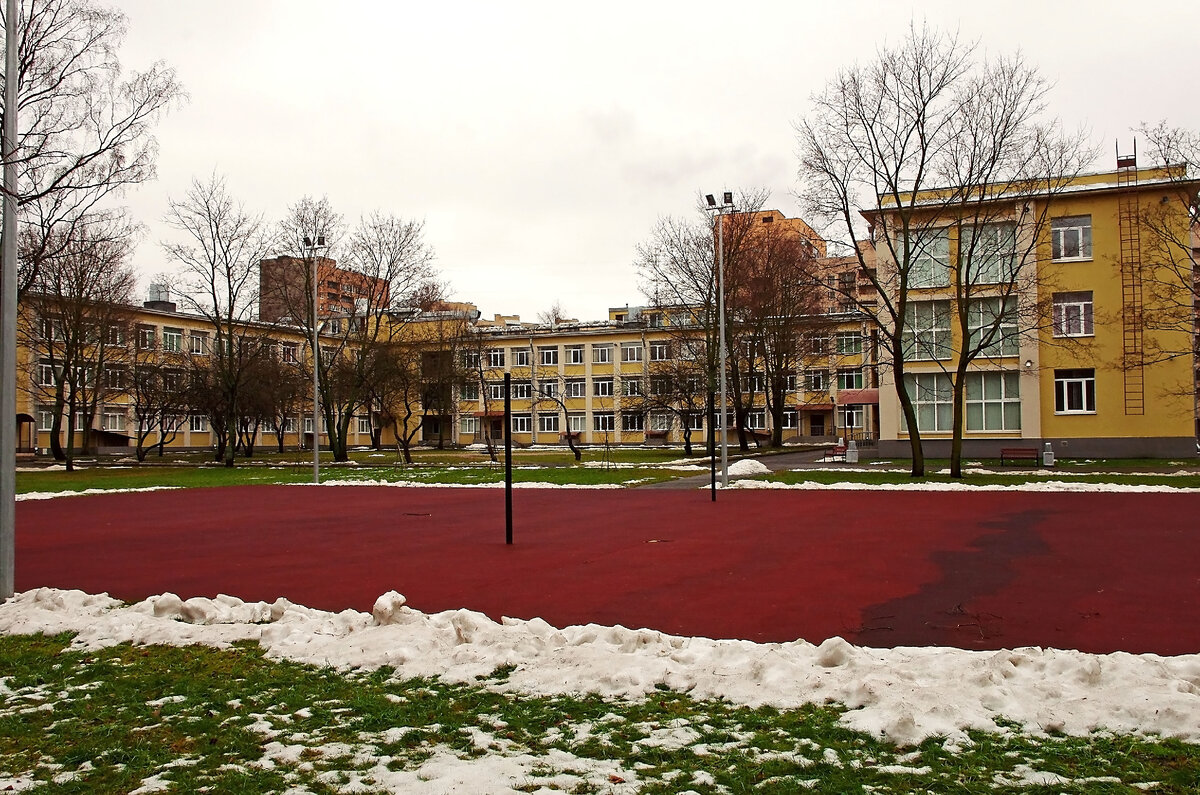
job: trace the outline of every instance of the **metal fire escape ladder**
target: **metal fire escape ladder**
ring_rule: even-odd
[[[1144,415],[1145,408],[1143,329],[1143,286],[1140,239],[1140,213],[1137,187],[1138,181],[1136,139],[1132,155],[1123,155],[1117,150],[1118,211],[1120,242],[1120,265],[1122,292],[1123,370],[1124,380],[1124,406],[1126,415]]]

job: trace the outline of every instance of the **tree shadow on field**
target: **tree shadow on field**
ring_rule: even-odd
[[[930,559],[942,573],[941,578],[924,586],[916,593],[863,608],[861,625],[849,633],[849,639],[858,645],[881,647],[942,645],[963,648],[1001,648],[1006,616],[973,610],[971,606],[980,597],[1001,593],[1015,578],[1019,561],[1048,553],[1048,548],[1036,528],[1052,512],[1032,510],[997,517],[979,524],[986,533],[975,539],[968,549],[931,553]]]

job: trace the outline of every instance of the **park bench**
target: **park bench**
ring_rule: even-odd
[[[831,452],[826,455],[826,460],[840,460],[844,462],[846,459],[847,446],[844,444],[838,444],[833,447]]]
[[[1039,453],[1036,448],[1002,448],[1000,452],[1000,462],[1002,466],[1007,462],[1024,461],[1032,461],[1037,464]]]

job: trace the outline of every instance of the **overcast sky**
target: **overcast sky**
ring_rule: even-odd
[[[129,192],[127,202],[149,231],[134,260],[144,280],[168,268],[158,243],[171,233],[161,223],[168,196],[181,197],[192,178],[218,172],[247,206],[275,220],[300,196],[326,196],[350,223],[374,209],[425,221],[426,238],[456,299],[475,302],[485,315],[518,313],[529,320],[558,300],[568,315],[586,320],[605,318],[608,307],[642,303],[632,259],[659,216],[691,214],[699,193],[753,186],[772,190],[771,205],[791,217],[798,214],[794,125],[809,110],[808,100],[842,66],[871,59],[879,43],[899,40],[912,18],[959,31],[993,53],[1020,51],[1055,84],[1050,100],[1067,126],[1086,125],[1103,155],[1096,167],[1112,167],[1114,139],[1129,143],[1138,122],[1166,120],[1200,129],[1200,106],[1193,83],[1200,1],[1160,0],[1150,3],[1011,0],[1002,5],[960,2],[660,2],[310,2],[306,0],[120,0],[131,27],[121,57],[129,69],[163,59],[175,67],[191,99],[159,125],[159,180]]]

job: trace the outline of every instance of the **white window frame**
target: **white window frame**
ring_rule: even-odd
[[[189,432],[196,433],[208,432],[208,417],[202,414],[191,414],[189,417]]]
[[[531,398],[532,394],[532,384],[528,381],[510,381],[511,387],[511,400],[527,400]]]
[[[861,354],[863,350],[863,335],[859,332],[838,332],[836,335],[836,350],[839,355],[850,355]]]
[[[513,433],[517,433],[526,434],[531,433],[532,423],[532,418],[530,414],[511,414],[511,428]]]
[[[863,429],[865,426],[865,406],[858,404],[853,405],[839,406],[838,410],[840,417],[839,423],[842,428],[850,431]]]
[[[39,362],[38,369],[38,386],[51,387],[57,383],[57,377],[54,365],[48,362]]]
[[[298,363],[298,359],[299,343],[281,343],[280,348],[280,358],[283,363],[293,364]]]
[[[1017,271],[1016,248],[1016,223],[1009,221],[980,224],[973,228],[963,228],[963,237],[959,246],[959,262],[964,271],[964,281],[972,285],[998,284],[1011,282]]]
[[[1053,293],[1053,336],[1058,338],[1081,337],[1094,337],[1094,308],[1092,291]]]
[[[542,366],[557,366],[559,362],[559,350],[558,346],[545,346],[539,348],[539,361]]]
[[[614,378],[598,378],[593,380],[593,386],[592,393],[594,397],[610,397],[614,396]]]
[[[1021,429],[1020,371],[1011,370],[967,373],[965,377],[964,423],[966,431],[1017,431]]]
[[[1051,260],[1060,262],[1081,261],[1088,261],[1092,259],[1092,222],[1090,214],[1078,216],[1067,216],[1051,219]],[[1066,254],[1072,250],[1075,254]]]
[[[696,411],[688,413],[687,417],[687,423],[690,430],[698,431],[704,429],[705,415],[704,411]]]
[[[910,251],[908,288],[915,289],[948,287],[950,283],[950,252],[948,228],[926,230],[917,234]],[[899,251],[903,251],[901,238]]]
[[[952,431],[953,391],[951,381],[946,373],[906,373],[905,377],[916,415],[920,432]],[[902,427],[907,431],[902,415]]]
[[[164,352],[173,353],[178,353],[182,352],[183,336],[183,330],[179,328],[172,328],[164,327],[162,330],[162,348]]]
[[[1091,368],[1079,368],[1077,369],[1058,369],[1054,370],[1055,386],[1055,415],[1081,414],[1096,414],[1096,395],[1095,370]]]
[[[649,416],[649,427],[651,431],[660,433],[665,432],[671,432],[673,425],[673,415],[667,412],[652,412]]]
[[[841,368],[837,371],[838,391],[864,389],[864,375],[863,368],[858,367],[856,368]]]
[[[504,386],[503,382],[488,382],[489,398],[492,400],[504,400]]]
[[[1006,298],[995,297],[970,299],[967,306],[969,345],[973,348],[978,344],[984,329],[990,327],[999,313],[1001,321],[996,339],[981,350],[980,355],[988,358],[1018,356],[1020,352],[1019,326],[1017,320],[1017,302],[1015,297],[1010,296]]]
[[[126,429],[127,413],[124,409],[112,408],[104,408],[101,419],[101,429],[105,431],[116,432],[124,432]]]
[[[461,435],[472,435],[478,433],[478,418],[472,415],[460,416],[460,421],[459,430]]]
[[[154,350],[157,339],[157,331],[155,326],[139,326],[137,329],[137,346],[138,350]]]
[[[53,427],[54,411],[51,409],[40,408],[37,410],[38,418],[38,432],[47,432],[52,431]]]
[[[641,344],[633,344],[623,343],[621,346],[621,363],[639,363],[643,361],[643,348]]]
[[[566,381],[566,394],[567,398],[584,398],[587,394],[587,383],[585,379],[571,379]]]
[[[488,357],[489,367],[494,368],[505,367],[505,351],[502,347],[488,350]]]
[[[670,360],[670,344],[666,341],[653,341],[649,343],[649,359],[651,362],[658,361],[665,361]]]
[[[598,432],[611,432],[615,431],[615,416],[613,412],[597,412],[592,414],[593,420],[593,431]]]
[[[289,416],[285,418],[284,425],[284,433],[296,433],[296,423],[294,417]]]
[[[906,304],[905,328],[901,334],[906,357],[910,361],[927,361],[948,360],[952,354],[950,301],[911,301]]]
[[[586,432],[587,428],[587,415],[584,413],[568,413],[568,424],[569,432],[574,434]]]
[[[559,382],[555,380],[540,381],[538,385],[538,390],[541,396],[550,399],[557,399],[559,396]]]
[[[611,364],[613,359],[612,352],[612,344],[592,344],[592,360],[593,364]]]
[[[566,346],[565,350],[566,354],[566,363],[572,365],[581,365],[585,363],[584,346],[580,345],[575,345],[571,346]]]
[[[621,388],[623,396],[638,397],[642,396],[642,382],[640,378],[636,377],[627,377],[621,379]]]
[[[795,409],[785,409],[783,413],[783,429],[788,430],[795,430],[799,428],[799,412]]]
[[[464,401],[475,402],[479,400],[479,383],[475,381],[468,381],[463,383],[460,389],[460,400]]]
[[[829,386],[829,375],[827,371],[823,369],[810,369],[805,371],[805,387],[807,392],[818,392],[823,393],[828,392]]]
[[[538,429],[539,433],[555,433],[559,432],[560,418],[558,412],[552,413],[540,413],[537,415],[538,419]]]
[[[747,428],[750,430],[760,431],[765,430],[767,426],[765,409],[757,409],[747,412],[746,417]]]
[[[202,356],[207,355],[208,343],[208,337],[207,333],[193,331],[189,333],[189,352],[193,355]]]
[[[528,348],[524,347],[516,347],[511,349],[512,359],[512,366],[517,367],[527,367],[530,363],[530,352]]]
[[[357,422],[357,433],[361,435],[373,435],[373,430],[370,416],[360,416],[356,418]]]

